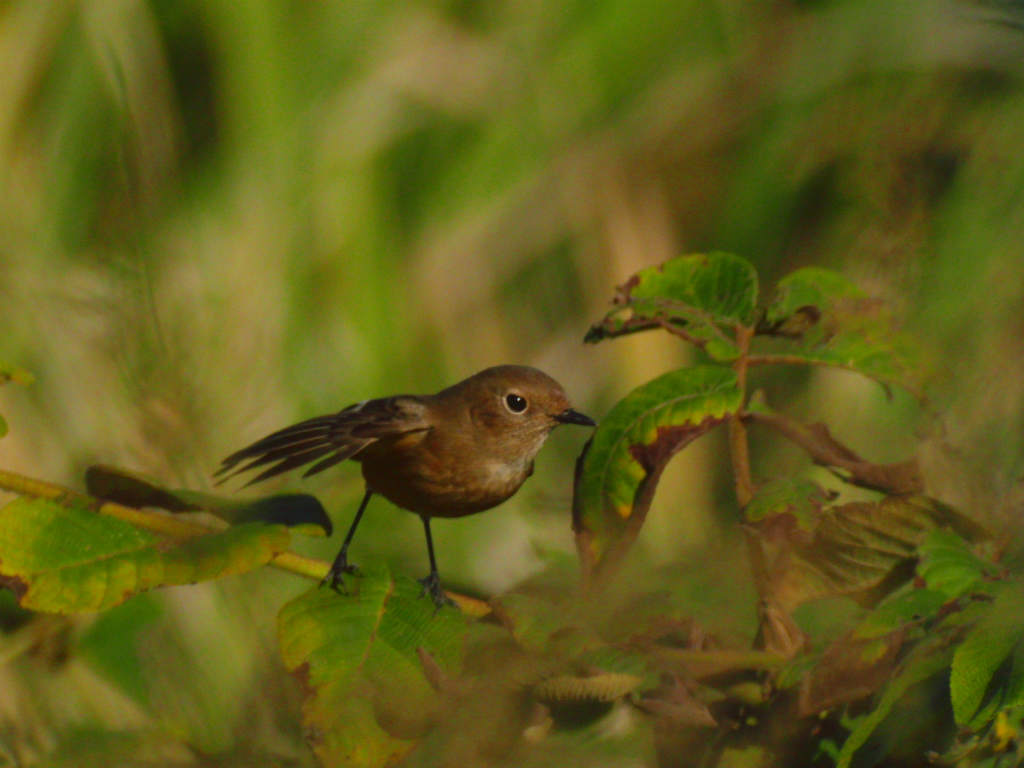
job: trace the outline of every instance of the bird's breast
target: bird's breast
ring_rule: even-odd
[[[506,500],[518,490],[532,470],[532,457],[509,461],[486,453],[449,450],[444,444],[438,445],[425,440],[415,445],[394,445],[367,452],[361,457],[363,475],[368,487],[406,510],[430,517],[459,517],[487,510]]]

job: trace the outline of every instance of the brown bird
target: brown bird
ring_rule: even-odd
[[[448,602],[440,585],[429,521],[434,517],[460,517],[490,509],[512,496],[532,473],[534,459],[552,429],[563,423],[595,426],[594,420],[572,409],[564,389],[551,377],[532,367],[507,365],[488,368],[433,395],[402,395],[364,401],[348,407],[335,414],[310,419],[278,431],[225,458],[217,474],[223,482],[228,477],[270,464],[247,485],[314,462],[302,477],[318,473],[348,458],[361,463],[366,491],[334,562],[321,584],[343,587],[342,576],[358,572],[347,560],[347,550],[371,496],[376,492],[400,507],[419,515],[424,525],[431,573],[420,582],[438,606]]]

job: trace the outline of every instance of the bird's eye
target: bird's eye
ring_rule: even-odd
[[[521,413],[527,409],[527,400],[523,397],[514,393],[510,393],[505,397],[505,402],[509,410],[515,413]]]

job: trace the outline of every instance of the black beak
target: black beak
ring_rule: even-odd
[[[597,426],[596,422],[589,417],[581,413],[570,408],[554,416],[555,420],[561,423],[568,424],[572,424],[592,427]]]

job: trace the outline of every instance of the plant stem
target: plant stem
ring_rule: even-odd
[[[733,467],[736,500],[740,508],[744,509],[753,497],[753,485],[751,475],[747,430],[742,418],[742,407],[730,417],[729,426],[730,453]],[[743,529],[753,581],[761,603],[766,601],[769,591],[769,583],[768,572],[761,540],[756,532],[744,525]],[[737,380],[741,395],[741,403],[746,403],[747,395],[747,377],[750,345],[755,328],[740,325],[736,329],[736,342],[740,354],[733,366],[737,376]]]
[[[753,495],[749,455],[749,448],[746,429],[742,419],[742,410],[730,416],[729,428],[730,451],[734,475],[735,491],[738,505],[743,508],[749,503]],[[733,366],[737,376],[738,386],[741,392],[742,402],[746,402],[747,376],[750,343],[754,332],[753,328],[739,325],[736,329],[736,341],[740,354]]]

